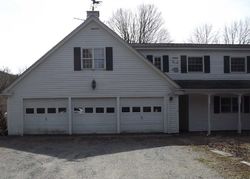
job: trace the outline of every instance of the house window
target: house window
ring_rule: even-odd
[[[161,57],[155,57],[154,60],[154,62],[153,62],[156,67],[161,70],[162,68],[162,66]]]
[[[105,59],[104,48],[85,48],[87,49],[82,49],[82,68],[85,69],[103,69],[105,68],[104,63],[105,65]]]
[[[82,68],[87,69],[92,69],[92,55],[93,57],[92,53],[92,49],[82,49]]]
[[[221,113],[234,113],[238,112],[238,102],[237,97],[221,97]]]
[[[204,70],[203,58],[201,57],[188,57],[188,72],[203,72]]]
[[[231,57],[231,72],[245,72],[246,70],[246,61],[244,57]]]

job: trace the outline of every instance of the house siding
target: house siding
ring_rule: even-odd
[[[92,20],[86,27],[81,30],[66,43],[55,51],[42,63],[37,67],[10,91],[14,93],[8,100],[8,124],[9,135],[21,134],[23,129],[23,99],[41,98],[41,99],[45,98],[90,97],[163,97],[171,93],[170,84],[163,77],[158,74],[144,62],[140,59],[132,52],[103,29],[96,23]],[[92,48],[97,47],[113,47],[113,71],[97,70],[90,70],[74,71],[73,50],[74,47]],[[92,90],[91,83],[93,79],[97,82],[96,90]],[[171,125],[174,130],[168,129],[171,131],[176,131],[177,127],[172,122]],[[174,118],[174,114],[169,114],[173,120],[179,120]],[[169,113],[175,112],[177,109],[169,110]],[[172,108],[177,108],[175,104]]]
[[[201,50],[197,49],[193,50],[174,50],[168,49],[170,50],[157,50],[153,51],[147,50],[139,50],[139,52],[143,54],[145,56],[150,54],[151,55],[158,56],[169,55],[169,73],[167,73],[169,77],[170,77],[174,80],[238,80],[236,79],[245,80],[249,80],[250,76],[250,73],[224,73],[224,56],[241,57],[246,57],[250,55],[250,52],[246,50],[234,50],[230,51],[226,50]],[[192,73],[186,72],[188,73],[181,73],[181,69],[180,60],[181,55],[192,56],[210,56],[210,73],[200,73],[198,72]],[[173,71],[177,68],[178,72]]]

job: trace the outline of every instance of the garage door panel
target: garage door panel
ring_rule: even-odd
[[[163,98],[122,98],[121,101],[121,131],[124,132],[163,132],[164,129],[163,124]],[[122,108],[126,108],[126,110],[124,109]],[[136,109],[133,108],[136,107]]]
[[[73,113],[73,133],[79,134],[84,133],[116,133],[116,100],[115,98],[100,98],[96,99],[73,99],[72,105]],[[110,108],[112,108],[112,111],[110,111]],[[90,111],[88,110],[86,109],[90,109]],[[98,113],[98,109],[100,110]],[[113,113],[108,113],[111,112]]]
[[[27,99],[25,100],[24,101],[24,134],[63,134],[68,133],[68,118],[67,99]],[[36,109],[43,109],[41,114],[37,112],[40,112]],[[34,109],[32,110],[28,110],[27,112],[27,109]]]

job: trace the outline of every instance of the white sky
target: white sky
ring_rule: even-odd
[[[9,67],[13,73],[17,73],[25,68],[30,66],[76,27],[82,22],[73,18],[86,18],[86,11],[91,9],[91,0],[0,0],[0,67]],[[194,27],[206,23],[211,23],[216,27],[221,28],[226,24],[234,20],[242,19],[246,17],[250,17],[250,0],[118,0],[103,0],[103,3],[96,9],[100,11],[100,17],[102,21],[107,21],[114,11],[119,8],[128,8],[135,9],[138,5],[143,3],[147,4],[150,3],[155,5],[162,13],[166,26],[175,42],[184,42],[190,35]]]

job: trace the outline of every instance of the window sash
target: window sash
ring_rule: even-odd
[[[82,69],[105,69],[105,49],[103,48],[83,48],[81,52],[82,52]]]
[[[220,100],[221,105],[220,108],[221,113],[237,113],[238,111],[238,98],[236,97],[221,97]]]
[[[188,68],[188,72],[204,72],[204,62],[203,57],[188,57],[187,64],[188,62],[187,66]]]
[[[153,62],[156,67],[161,70],[162,70],[162,58],[160,57],[155,57],[154,60],[154,62]]]
[[[246,72],[246,59],[243,57],[231,57],[230,64],[230,68],[231,72],[237,72],[235,73],[240,72]]]

